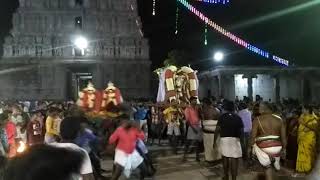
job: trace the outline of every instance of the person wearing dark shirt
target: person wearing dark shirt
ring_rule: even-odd
[[[215,145],[218,135],[220,135],[220,150],[223,158],[224,176],[224,180],[229,180],[229,165],[231,165],[231,170],[232,180],[236,180],[237,176],[238,166],[238,159],[242,157],[242,151],[241,146],[240,139],[243,129],[243,123],[241,119],[238,115],[234,113],[235,107],[234,103],[230,101],[226,101],[223,106],[225,112],[218,120],[217,127],[215,133],[215,141],[214,139]]]
[[[87,152],[89,155],[93,169],[93,172],[95,179],[103,179],[106,177],[102,176],[102,171],[100,159],[98,155],[97,148],[98,143],[99,145],[99,139],[93,132],[89,127],[89,121],[85,118],[81,118],[81,128],[80,132],[78,136],[75,140],[74,142],[80,147],[87,151]]]
[[[27,127],[27,141],[29,146],[32,146],[38,144],[42,144],[44,141],[44,116],[40,113],[42,112],[37,112],[32,116],[31,121],[28,122]]]

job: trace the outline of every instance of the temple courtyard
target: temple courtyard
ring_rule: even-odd
[[[192,153],[188,156],[188,160],[186,162],[182,162],[182,150],[178,151],[178,156],[173,153],[171,148],[165,145],[161,146],[154,145],[149,148],[152,154],[155,166],[157,169],[155,176],[151,178],[144,178],[147,180],[153,179],[156,180],[221,180],[223,175],[223,171],[222,164],[219,164],[213,167],[208,166],[202,161],[204,161],[203,157],[200,163],[195,161],[195,157]],[[264,180],[262,169],[255,166],[253,168],[247,169],[244,166],[240,165],[239,170],[239,175],[238,180]],[[302,180],[306,178],[299,177],[301,178],[292,177],[293,171],[282,167],[282,171],[276,173],[278,180]],[[107,170],[106,177],[110,177],[111,175],[112,165],[113,161],[109,158],[103,161],[103,168]],[[139,179],[138,173],[134,173],[130,179],[130,180],[134,180]],[[121,177],[122,180],[125,180],[125,178]]]

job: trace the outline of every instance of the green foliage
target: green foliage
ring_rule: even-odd
[[[190,59],[188,54],[184,51],[177,50],[173,50],[168,53],[168,57],[166,58],[164,62],[164,66],[166,67],[171,65],[178,66],[178,67],[186,65],[186,64],[189,60]]]
[[[169,52],[167,57],[164,61],[163,63],[163,67],[158,68],[152,72],[159,74],[163,69],[165,69],[166,67],[173,66],[171,65],[178,67],[185,66],[190,62],[190,58],[189,54],[184,51],[178,50],[173,50]]]

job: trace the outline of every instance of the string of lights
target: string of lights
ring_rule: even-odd
[[[196,0],[196,1],[212,4],[227,4],[231,1],[229,0]]]
[[[205,23],[210,26],[217,31],[235,42],[240,45],[255,53],[268,59],[270,59],[277,62],[278,63],[285,66],[289,66],[289,61],[285,59],[279,57],[275,55],[272,55],[268,52],[256,47],[240,38],[223,28],[213,21],[207,17],[201,12],[199,11],[193,6],[185,0],[176,0],[179,2],[183,5],[191,12],[199,18]]]
[[[205,24],[204,37],[204,45],[207,46],[208,42],[207,36],[208,34],[207,23]]]
[[[153,0],[153,6],[152,15],[155,16],[156,14],[156,0]]]
[[[177,5],[176,12],[175,26],[175,35],[179,34],[178,33],[179,21],[179,8]]]

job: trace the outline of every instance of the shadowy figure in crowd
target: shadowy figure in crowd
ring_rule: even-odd
[[[80,133],[81,126],[80,123],[82,118],[76,117],[66,117],[61,123],[60,128],[61,142],[59,143],[51,143],[50,145],[55,147],[67,149],[77,152],[79,152],[82,154],[83,158],[82,165],[81,163],[80,176],[77,178],[80,180],[94,180],[92,164],[91,163],[90,158],[86,150],[82,148],[75,144],[76,139]]]
[[[17,156],[14,158],[7,161],[4,157],[0,157],[0,163],[1,173],[0,180],[76,180],[75,176],[80,174],[80,170],[82,165],[83,160],[83,156],[80,152],[74,151],[70,149],[64,148],[57,148],[52,146],[44,145],[35,145],[26,152]]]

